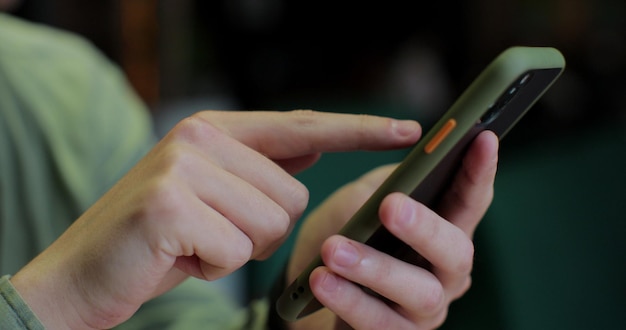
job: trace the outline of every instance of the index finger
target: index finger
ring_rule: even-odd
[[[253,111],[244,112],[222,111],[204,111],[199,116],[236,139],[270,158],[277,159],[286,159],[321,152],[328,152],[362,150],[381,150],[408,146],[416,142],[421,134],[421,127],[417,122],[410,120],[398,120],[390,118],[368,115],[345,114],[321,112],[309,110],[296,110],[285,112]]]

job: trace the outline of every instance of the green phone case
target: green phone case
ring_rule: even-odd
[[[469,143],[483,130],[493,130],[501,139],[553,83],[559,77],[565,66],[565,60],[557,49],[546,47],[513,47],[506,50],[491,62],[424,137],[413,148],[406,158],[362,207],[354,215],[339,233],[356,241],[363,242],[391,255],[414,264],[424,262],[417,254],[385,230],[378,218],[378,208],[383,199],[392,192],[402,192],[423,203],[432,207],[449,183],[459,164]],[[314,269],[323,264],[319,254],[277,300],[276,307],[278,314],[287,321],[294,321],[321,308],[321,304],[314,298],[309,286],[309,276]]]

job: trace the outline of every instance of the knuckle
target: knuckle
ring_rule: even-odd
[[[285,236],[289,230],[291,223],[291,218],[285,210],[279,208],[278,210],[271,212],[274,214],[269,218],[271,222],[265,228],[265,233],[267,239],[263,240],[268,242],[265,244],[270,244],[275,241]],[[260,246],[256,248],[264,249],[266,246]]]
[[[473,267],[475,249],[474,245],[472,241],[467,238],[463,240],[467,242],[460,248],[459,254],[459,259],[456,271],[460,274],[469,274]]]
[[[246,237],[240,237],[239,239],[235,239],[235,241],[230,241],[226,244],[232,244],[230,248],[226,249],[226,254],[224,258],[222,258],[223,262],[220,267],[228,270],[233,271],[239,268],[249,261],[252,255],[254,247],[252,241]]]
[[[228,237],[227,239],[223,239],[217,247],[220,251],[219,258],[213,258],[209,261],[204,262],[202,265],[203,269],[202,270],[204,278],[210,281],[218,279],[232,273],[242,267],[249,261],[253,250],[253,243],[244,235],[238,232],[238,235],[234,235],[224,234],[223,237]]]
[[[467,292],[471,288],[472,282],[472,277],[470,276],[466,276],[460,283],[458,290],[450,297],[454,300],[459,298]]]
[[[397,329],[397,325],[395,325],[391,316],[387,313],[380,313],[367,327],[367,329],[377,330],[380,329]]]
[[[280,198],[276,199],[276,201],[286,213],[288,222],[298,219],[303,213],[308,205],[309,199],[309,189],[302,183],[292,177],[282,192]]]
[[[200,141],[213,138],[220,133],[213,125],[198,113],[196,113],[179,121],[172,130],[171,134],[178,138],[189,141]]]
[[[147,210],[145,210],[148,216],[145,218],[164,219],[168,219],[178,211],[178,208],[182,202],[183,190],[184,189],[177,181],[166,176],[162,176],[152,180],[147,186],[147,190],[142,204],[146,206]]]
[[[300,217],[308,205],[309,199],[310,194],[308,189],[305,185],[300,182],[296,180],[296,181],[291,192],[292,200],[291,206],[287,213],[291,219],[296,219]]]
[[[429,289],[423,291],[421,300],[418,307],[421,312],[420,315],[438,315],[445,306],[445,296],[443,287],[439,284],[438,285],[434,285]],[[436,283],[439,283],[438,280]]]
[[[193,171],[198,161],[199,154],[190,146],[183,143],[173,143],[166,145],[159,150],[158,160],[149,166],[152,171],[152,180],[166,186],[161,189],[166,189],[171,185],[184,182],[183,178]]]
[[[372,132],[371,127],[371,123],[374,117],[370,115],[360,114],[358,118],[358,125],[356,128],[356,132],[355,148],[360,149],[366,147],[370,140],[371,140],[371,136],[370,136]],[[389,127],[391,127],[391,120],[388,120],[389,124]]]
[[[262,226],[257,226],[258,230],[255,235],[255,250],[264,249],[269,245],[273,244],[282,239],[289,234],[295,222],[302,214],[307,207],[309,192],[304,185],[298,182],[293,188],[286,192],[285,197],[260,207],[258,217],[263,224]]]
[[[448,310],[447,308],[443,308],[443,310],[438,314],[432,318],[432,325],[430,328],[436,329],[441,327],[444,323],[446,319],[448,314]]]
[[[296,110],[292,110],[288,112],[288,115],[292,116],[297,123],[298,124],[304,126],[310,126],[314,125],[318,122],[318,118],[320,114],[319,112],[308,109],[298,109]]]
[[[233,250],[234,251],[231,257],[232,261],[231,262],[233,267],[239,268],[249,261],[250,257],[252,256],[254,247],[252,242],[248,238],[244,238],[240,240],[240,241]]]

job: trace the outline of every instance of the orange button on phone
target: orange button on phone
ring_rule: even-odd
[[[427,144],[424,149],[425,153],[429,154],[432,153],[449,134],[456,126],[456,120],[450,118],[440,129],[434,136]]]

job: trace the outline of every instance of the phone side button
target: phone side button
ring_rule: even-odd
[[[424,148],[425,153],[429,154],[433,152],[449,134],[456,126],[456,119],[449,119],[440,129],[427,144]]]

